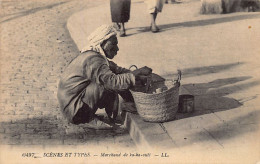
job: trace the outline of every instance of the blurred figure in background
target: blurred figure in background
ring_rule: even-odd
[[[175,0],[169,0],[172,2],[170,3],[175,3],[177,1]],[[168,4],[168,0],[165,0],[165,3]]]
[[[163,7],[163,5],[165,2],[165,0],[148,0],[144,1],[146,2],[148,9],[149,15],[150,13],[151,21],[151,28],[150,26],[151,31],[155,33],[155,32],[159,32],[159,29],[157,25],[156,24],[156,19],[158,12],[161,12]]]
[[[111,14],[112,22],[115,22],[117,26],[120,30],[120,37],[122,37],[126,36],[125,23],[126,21],[127,23],[130,17],[130,10],[131,0],[110,0],[110,4]]]

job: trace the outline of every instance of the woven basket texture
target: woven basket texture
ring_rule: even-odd
[[[179,96],[179,85],[173,85],[173,82],[172,85],[165,90],[159,93],[152,92],[157,88],[151,88],[152,91],[146,93],[135,90],[130,90],[134,98],[135,104],[138,112],[144,121],[153,122],[164,122],[173,120],[178,110]],[[165,85],[169,86],[169,82],[164,82]],[[157,83],[156,87],[160,86]]]

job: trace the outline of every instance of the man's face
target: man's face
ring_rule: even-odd
[[[112,59],[113,59],[119,49],[117,45],[118,43],[117,37],[115,36],[113,36],[107,40],[103,47],[103,49],[105,53],[107,58]]]

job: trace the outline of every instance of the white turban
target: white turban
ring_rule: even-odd
[[[87,46],[83,48],[80,52],[82,53],[88,51],[88,50],[92,50],[98,52],[107,60],[104,52],[101,46],[102,43],[107,40],[111,37],[115,35],[117,35],[115,27],[112,25],[101,25],[101,26],[97,28],[94,32],[91,33],[87,39],[88,39],[87,44]]]

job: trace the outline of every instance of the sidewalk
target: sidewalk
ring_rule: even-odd
[[[157,23],[162,31],[154,34],[149,31],[149,16],[146,12],[146,5],[141,1],[132,1],[130,21],[126,25],[128,37],[118,38],[120,51],[114,61],[125,68],[135,63],[139,68],[146,65],[152,68],[154,72],[166,78],[172,78],[177,68],[182,70],[183,74],[182,85],[195,96],[195,112],[191,114],[178,114],[175,121],[159,124],[155,124],[143,122],[138,115],[127,114],[127,126],[133,139],[138,146],[156,149],[169,148],[173,151],[189,156],[196,154],[198,159],[202,160],[219,155],[218,159],[243,162],[255,162],[259,159],[260,149],[259,130],[260,102],[259,93],[260,75],[259,57],[260,47],[260,13],[237,13],[221,15],[199,15],[200,4],[199,0],[185,0],[181,4],[168,4],[164,6],[163,12],[158,15]],[[102,24],[111,23],[109,3],[101,6],[78,12],[70,17],[67,24],[69,31],[79,50],[86,44],[87,37],[94,29]]]

